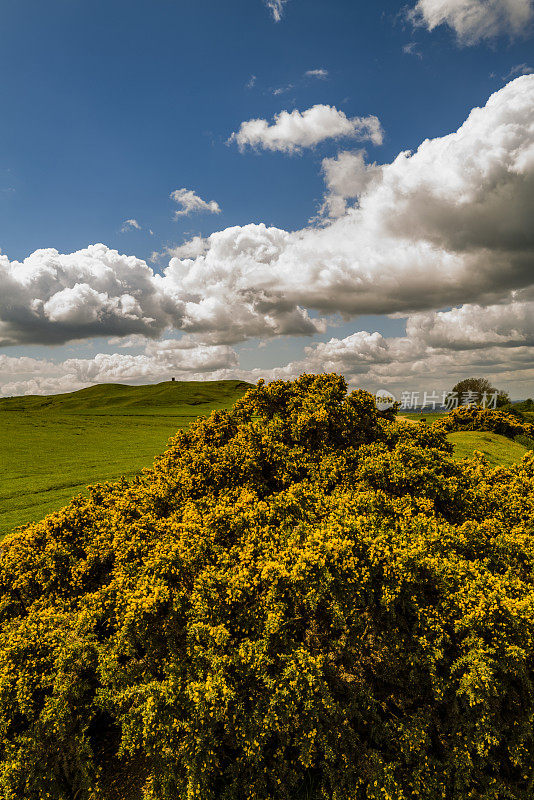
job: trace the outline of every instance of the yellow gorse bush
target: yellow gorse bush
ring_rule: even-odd
[[[513,414],[497,409],[486,409],[474,405],[459,407],[440,419],[436,420],[433,424],[435,430],[448,433],[475,430],[488,431],[511,438],[521,435],[534,439],[534,424],[523,421]]]
[[[125,796],[132,775],[152,800],[274,800],[324,798],[335,800],[442,800],[532,798],[534,794],[534,647],[534,453],[528,453],[517,467],[491,469],[481,456],[457,464],[441,431],[380,416],[369,393],[350,392],[341,376],[305,375],[293,382],[258,383],[230,412],[216,412],[177,435],[152,469],[133,481],[92,487],[91,494],[6,540],[0,549],[0,797],[4,800],[92,800]]]

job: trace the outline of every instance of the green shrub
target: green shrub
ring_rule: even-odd
[[[517,409],[522,412],[530,412],[530,413],[534,412],[534,399],[530,398],[526,400],[519,403],[515,403],[512,407]]]
[[[515,441],[521,444],[525,447],[530,450],[534,450],[534,438],[521,434],[520,434],[515,437]]]
[[[534,453],[512,468],[491,469],[481,457],[456,464],[442,432],[384,419],[377,414],[371,394],[347,391],[343,378],[324,374],[255,387],[229,412],[216,412],[177,435],[152,470],[130,483],[100,485],[59,513],[5,541],[0,550],[0,797],[4,800],[95,800],[106,797],[106,776],[131,764],[143,772],[145,797],[160,800],[284,800],[303,797],[337,800],[445,800],[533,798],[534,647]]]
[[[501,410],[483,409],[476,406],[463,406],[452,411],[445,416],[434,422],[432,426],[436,431],[448,433],[466,431],[490,431],[513,439],[518,435],[523,435],[534,438],[534,425],[524,421],[522,415],[518,416]]]

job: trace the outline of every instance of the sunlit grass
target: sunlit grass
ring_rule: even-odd
[[[0,537],[18,526],[42,519],[47,514],[62,507],[75,495],[86,491],[87,485],[103,481],[131,477],[145,468],[151,467],[155,456],[163,452],[170,437],[198,416],[210,414],[213,409],[230,407],[246,390],[247,385],[237,381],[198,383],[168,383],[143,387],[99,386],[71,394],[46,397],[14,398],[0,401]]]
[[[520,443],[490,432],[480,431],[468,431],[449,434],[448,438],[454,444],[454,458],[460,459],[472,456],[474,451],[481,451],[492,465],[510,466],[520,461],[523,456],[527,451],[527,447]]]

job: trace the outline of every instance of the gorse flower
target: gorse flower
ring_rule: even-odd
[[[268,800],[327,798],[334,800],[446,800],[533,797],[534,633],[534,453],[512,468],[491,468],[481,455],[459,463],[452,459],[444,425],[411,425],[377,412],[371,394],[350,392],[341,376],[305,375],[293,382],[258,383],[230,412],[216,412],[177,435],[152,468],[130,482],[97,485],[60,512],[7,538],[0,548],[0,799],[5,800],[93,800],[144,796],[156,800]]]

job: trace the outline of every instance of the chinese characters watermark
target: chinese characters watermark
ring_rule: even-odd
[[[486,409],[497,409],[498,391],[491,393],[486,392],[480,393],[472,391],[468,391],[461,393],[450,391],[439,392],[435,390],[431,392],[409,391],[403,391],[400,397],[399,410],[404,411],[430,410],[434,411],[439,410],[450,411],[463,406],[477,406]],[[394,407],[397,402],[396,396],[387,390],[378,390],[375,396],[378,411],[385,411]]]

